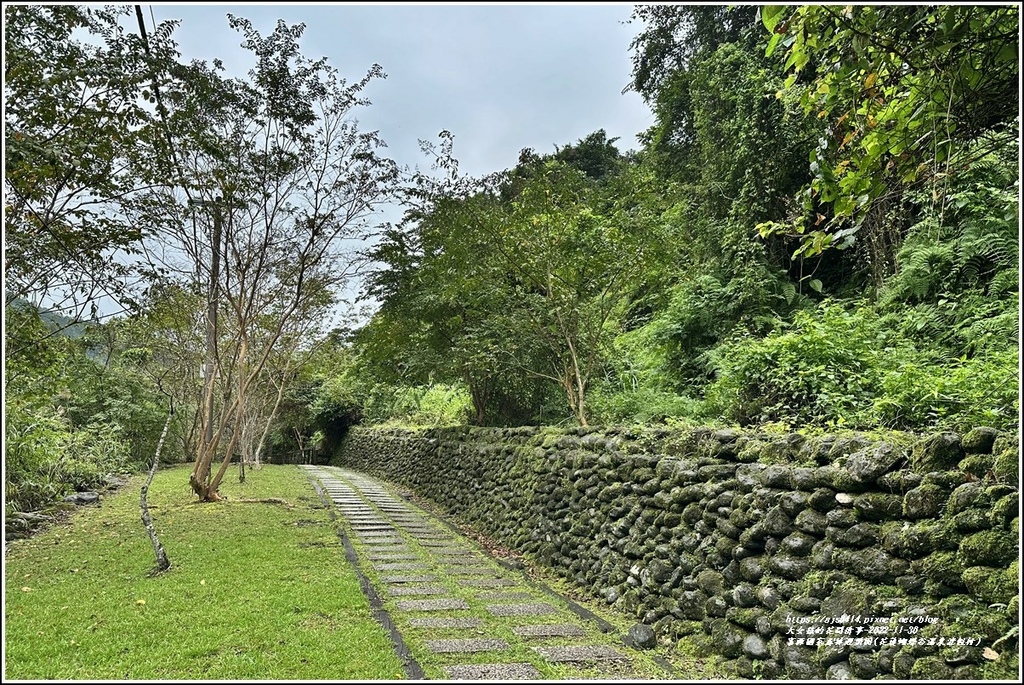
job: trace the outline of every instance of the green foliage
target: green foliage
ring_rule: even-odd
[[[663,423],[675,418],[696,416],[700,410],[700,405],[696,400],[667,391],[646,387],[640,387],[634,390],[611,390],[603,385],[597,385],[589,400],[590,407],[594,421],[599,425],[615,425]]]
[[[806,114],[829,122],[829,130],[810,157],[814,178],[802,195],[811,222],[797,218],[792,227],[803,238],[797,253],[812,255],[830,247],[848,247],[872,216],[872,209],[900,195],[905,188],[927,183],[936,194],[945,192],[941,186],[970,165],[961,152],[972,141],[992,131],[1015,130],[1017,112],[1019,7],[1013,6],[832,6],[808,5],[788,9],[766,8],[761,17],[770,35],[765,53],[778,53],[786,59],[782,69],[791,72],[779,96],[796,100]]]
[[[764,338],[743,335],[717,348],[713,354],[718,377],[708,391],[710,406],[718,407],[731,418],[742,423],[788,420],[795,422],[821,423],[832,421],[841,425],[869,406],[879,386],[875,357],[890,343],[888,334],[877,326],[877,317],[865,307],[850,313],[840,304],[826,301],[815,312],[797,312],[791,325],[781,322],[778,329]]]
[[[945,359],[929,353],[904,354],[889,360],[879,393],[867,418],[882,426],[900,429],[939,426],[964,431],[980,425],[1012,430],[1017,426],[1020,410],[1018,395],[1019,357],[1016,349],[1006,346],[999,350],[987,351],[977,356]]]
[[[31,403],[20,399],[8,399],[5,405],[5,510],[7,514],[16,511],[31,511],[45,507],[69,492],[88,489],[100,485],[104,476],[125,471],[130,467],[129,450],[118,426],[99,420],[76,428],[60,411],[49,406]]]
[[[434,384],[427,386],[378,385],[371,388],[364,398],[361,411],[368,422],[379,424],[407,426],[437,426],[465,424],[471,415],[472,403],[467,389],[455,385]]]
[[[1015,345],[1003,344],[987,348],[977,355],[954,357],[902,335],[891,317],[880,316],[877,308],[863,304],[848,312],[840,302],[825,301],[815,312],[799,312],[792,321],[764,338],[743,335],[713,350],[718,379],[709,387],[705,413],[719,413],[742,423],[776,421],[800,424],[869,428],[880,425],[898,429],[923,429],[937,427],[967,429],[978,424],[1010,429],[1018,417],[1017,382],[1018,359]]]
[[[139,239],[152,227],[150,218],[159,216],[146,192],[145,176],[169,173],[161,132],[147,103],[154,66],[165,66],[176,57],[169,37],[175,22],[166,22],[155,28],[144,51],[139,38],[121,25],[129,6],[109,7],[13,5],[4,7],[5,223],[5,305],[20,297],[78,314],[88,313],[101,293],[114,293],[125,303],[131,302],[125,278],[133,272],[125,258],[137,252]],[[114,250],[121,250],[121,259],[110,259]]]
[[[97,486],[107,474],[136,469],[151,459],[166,415],[166,407],[150,385],[138,377],[134,365],[123,366],[116,361],[117,353],[102,340],[109,328],[98,325],[73,329],[84,337],[70,338],[53,329],[61,324],[47,324],[39,312],[30,307],[22,305],[6,308],[8,357],[5,366],[5,491],[7,511],[39,509],[70,492]]]

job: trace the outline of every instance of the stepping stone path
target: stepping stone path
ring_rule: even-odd
[[[457,680],[534,680],[575,678],[591,678],[601,663],[614,664],[616,678],[629,678],[638,655],[600,631],[594,623],[572,612],[550,592],[526,580],[525,574],[502,567],[480,547],[427,512],[403,500],[378,481],[355,471],[333,467],[301,466],[335,505],[343,533],[357,556],[357,566],[368,576],[374,593],[383,600],[390,619],[413,660],[437,664],[434,678]]]

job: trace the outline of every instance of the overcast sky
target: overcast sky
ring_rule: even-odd
[[[623,152],[640,147],[635,136],[653,125],[651,112],[636,93],[622,94],[632,71],[630,44],[641,25],[627,23],[634,5],[625,3],[557,4],[392,4],[328,3],[312,4],[231,3],[212,5],[156,4],[142,7],[147,21],[181,20],[174,35],[184,60],[221,58],[229,76],[243,77],[252,65],[251,53],[240,47],[241,35],[228,26],[227,13],[250,20],[263,37],[271,33],[278,19],[307,26],[300,42],[302,55],[314,60],[324,56],[349,83],[360,80],[374,63],[381,64],[388,78],[372,80],[364,92],[373,104],[356,112],[361,130],[378,130],[388,147],[382,152],[403,167],[430,168],[418,140],[434,140],[442,129],[454,134],[454,151],[462,173],[479,176],[513,167],[524,147],[545,154],[603,128]],[[402,209],[393,205],[381,211],[371,223],[398,222]],[[361,284],[351,281],[343,296],[351,301]],[[338,321],[348,309],[341,306],[337,311]]]
[[[222,59],[231,75],[243,76],[251,64],[238,33],[228,26],[226,13],[250,19],[262,36],[270,33],[278,19],[307,25],[300,45],[305,57],[326,57],[350,83],[361,78],[373,63],[381,64],[388,79],[372,81],[365,92],[373,104],[357,113],[362,130],[378,130],[388,146],[388,154],[401,165],[426,165],[417,140],[434,139],[443,128],[455,135],[455,154],[464,173],[480,175],[512,167],[525,146],[545,154],[603,128],[623,151],[639,147],[634,136],[654,123],[650,112],[636,93],[621,93],[630,80],[631,62],[630,43],[640,25],[626,23],[634,5],[622,3],[526,4],[272,4],[247,3],[208,5],[152,5],[156,20],[181,19],[175,35],[184,59]]]

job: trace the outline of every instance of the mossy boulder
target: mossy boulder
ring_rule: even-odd
[[[972,507],[987,507],[990,503],[990,499],[986,493],[986,485],[982,482],[968,482],[957,487],[950,496],[947,505],[947,514],[954,515]]]
[[[999,430],[989,427],[976,427],[963,436],[961,443],[965,452],[969,454],[991,454],[995,442],[999,434]]]
[[[958,554],[960,562],[965,566],[1004,566],[1019,556],[1018,540],[1007,532],[996,530],[987,530],[968,535],[960,544]]]
[[[912,563],[911,571],[924,576],[930,581],[951,587],[963,587],[962,574],[964,566],[958,557],[958,552],[935,552]]]
[[[992,470],[994,476],[1000,481],[1015,486],[1019,486],[1019,459],[1018,452],[1015,448],[1014,450],[1007,450],[999,454],[994,460]]]
[[[874,588],[860,580],[853,579],[842,583],[833,588],[831,594],[822,601],[821,608],[822,614],[830,616],[841,616],[845,614],[852,616],[867,615],[876,599],[876,594]]]
[[[726,619],[710,619],[711,627],[711,636],[716,646],[716,650],[727,658],[735,658],[741,656],[743,642],[749,633]]]
[[[918,519],[934,517],[940,514],[948,499],[948,491],[938,485],[930,484],[923,484],[907,492],[903,499],[903,516],[912,519]]]
[[[854,498],[853,505],[854,509],[863,520],[878,521],[889,519],[900,514],[902,507],[903,498],[897,495],[881,493],[865,493]]]
[[[915,470],[921,473],[951,469],[957,465],[964,456],[964,452],[959,434],[949,432],[943,432],[934,434],[924,438],[914,445],[911,454],[911,462]]]
[[[1008,604],[1019,591],[1018,577],[1015,571],[1011,577],[1009,570],[984,566],[976,566],[965,569],[962,575],[964,583],[971,595],[988,604]]]
[[[936,542],[944,537],[944,529],[942,525],[933,521],[922,521],[914,523],[901,523],[897,521],[891,521],[882,525],[882,549],[891,554],[908,559],[918,559],[935,550]]]
[[[995,456],[987,454],[970,454],[960,461],[958,468],[962,471],[969,473],[978,478],[984,478],[993,468],[995,461]]]
[[[870,547],[860,550],[837,550],[832,558],[837,567],[859,577],[873,582],[894,583],[896,578],[905,574],[910,566],[908,562],[898,557],[894,557],[875,547]]]
[[[873,483],[876,479],[888,472],[904,455],[886,442],[871,449],[861,450],[851,455],[846,462],[846,469],[852,479],[859,484]]]
[[[938,656],[926,656],[915,661],[910,669],[909,676],[914,679],[948,681],[952,679],[953,673],[953,668],[945,663],[944,659]]]
[[[959,533],[964,534],[972,533],[988,529],[991,525],[989,515],[990,512],[984,509],[972,508],[961,512],[952,517],[949,523],[953,530]]]
[[[1007,529],[1013,519],[1019,513],[1019,494],[1015,492],[999,499],[988,512],[990,522],[993,527]]]

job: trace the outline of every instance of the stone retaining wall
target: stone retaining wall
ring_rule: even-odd
[[[614,607],[653,627],[662,639],[695,639],[728,658],[739,676],[771,678],[1011,678],[1017,671],[1019,596],[1018,437],[981,427],[961,436],[946,432],[922,438],[905,434],[824,436],[770,435],[727,430],[611,429],[451,428],[418,431],[354,428],[331,462],[360,470],[409,488],[480,531],[546,565]]]

